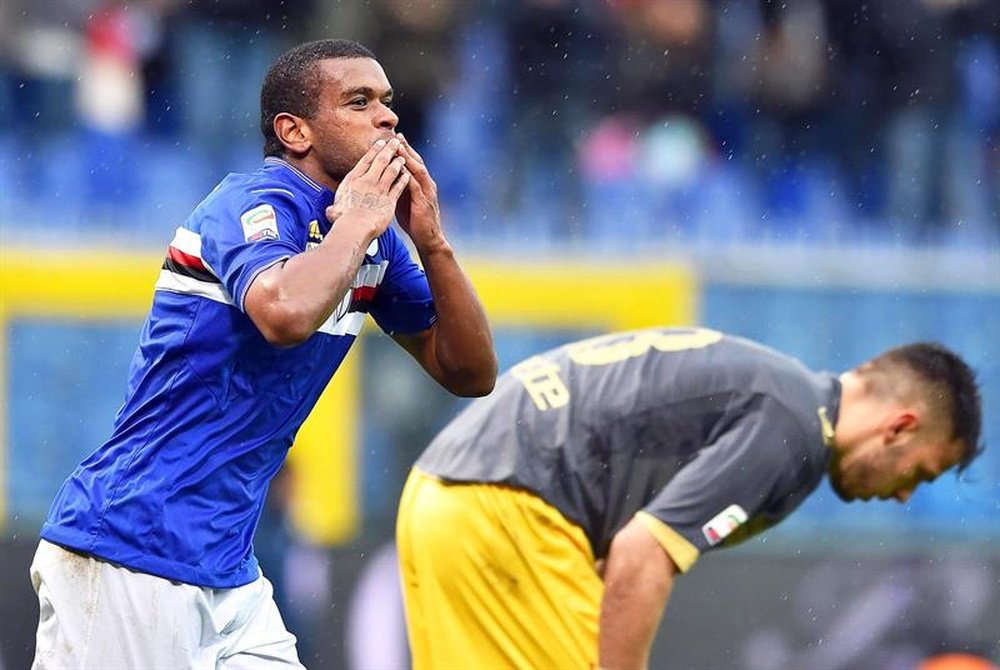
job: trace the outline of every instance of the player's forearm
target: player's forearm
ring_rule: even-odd
[[[605,569],[605,589],[602,601],[599,626],[599,666],[608,670],[636,670],[648,667],[650,649],[672,587],[674,567],[663,550],[641,538],[635,543],[634,528],[624,531],[634,537],[615,536]]]
[[[304,342],[330,317],[348,293],[362,263],[368,246],[376,236],[377,230],[363,221],[338,220],[338,225],[333,227],[319,246],[292,257],[279,267],[271,268],[256,279],[250,290],[256,292],[253,306],[248,295],[247,310],[266,339],[277,346],[292,346]]]
[[[458,263],[450,244],[442,239],[431,248],[418,249],[427,277],[438,315],[434,337],[434,353],[440,373],[438,381],[451,392],[464,396],[480,396],[488,394],[494,388],[498,365],[488,320],[474,287]]]

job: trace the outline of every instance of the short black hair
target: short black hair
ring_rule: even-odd
[[[984,447],[980,442],[981,422],[981,399],[975,373],[962,358],[941,344],[932,342],[920,342],[897,347],[889,350],[872,361],[876,368],[886,364],[890,367],[903,366],[916,376],[929,391],[931,403],[941,409],[951,422],[951,439],[960,441],[963,446],[963,452],[958,464],[958,471],[962,473],[982,452]]]
[[[318,70],[314,65],[322,60],[344,58],[366,58],[375,59],[373,52],[359,42],[343,39],[324,39],[301,44],[284,53],[272,64],[265,77],[261,90],[260,125],[264,140],[264,156],[278,156],[284,153],[285,148],[274,131],[274,119],[280,113],[289,113],[304,118],[312,118],[316,113],[321,83]]]

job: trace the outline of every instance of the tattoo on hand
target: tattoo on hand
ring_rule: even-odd
[[[350,207],[355,207],[377,211],[387,209],[391,204],[387,196],[372,192],[360,193],[352,190],[345,194],[346,204]]]

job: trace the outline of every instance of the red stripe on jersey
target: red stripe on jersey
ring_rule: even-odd
[[[202,260],[195,256],[186,253],[172,246],[168,246],[168,256],[171,260],[180,265],[186,267],[203,272],[208,272]]]
[[[352,300],[357,301],[370,301],[374,298],[377,291],[377,287],[371,286],[361,286],[353,289]]]

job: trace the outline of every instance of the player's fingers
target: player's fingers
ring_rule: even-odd
[[[405,190],[412,180],[412,175],[404,166],[401,170],[395,181],[392,185],[389,191],[390,198],[394,200],[398,200],[404,190]]]
[[[404,169],[405,169],[406,159],[402,156],[397,154],[388,164],[385,168],[380,178],[380,182],[385,189],[389,190]]]
[[[392,138],[385,142],[375,154],[368,170],[368,174],[374,175],[376,179],[381,179],[386,168],[392,161],[398,153],[400,146],[398,139]]]
[[[348,174],[349,177],[352,173],[359,174],[364,174],[371,166],[375,158],[387,145],[387,140],[381,139],[374,143]]]
[[[411,162],[413,164],[421,168],[426,169],[426,167],[422,157],[408,142],[402,133],[397,133],[395,137],[399,140],[404,153]]]

